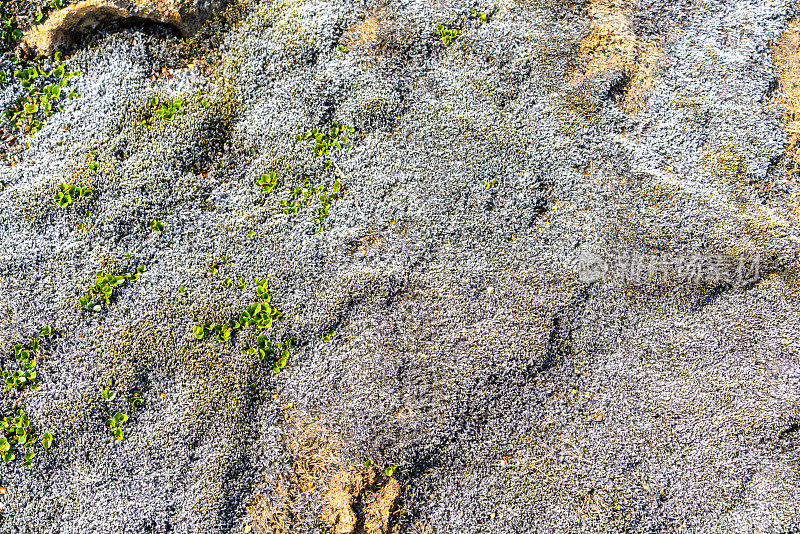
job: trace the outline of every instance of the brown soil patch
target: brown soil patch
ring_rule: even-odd
[[[788,145],[786,149],[787,163],[787,173],[794,174],[800,171],[800,20],[796,19],[789,24],[786,30],[776,41],[771,44],[770,48],[777,75],[778,85],[778,93],[776,100],[785,107],[784,116],[784,128],[788,141]]]
[[[363,21],[352,26],[343,34],[341,41],[347,46],[370,46],[377,41],[381,28],[390,23],[391,18],[387,8],[381,8],[367,17]]]
[[[390,515],[400,495],[400,485],[395,479],[382,476],[373,465],[368,467],[340,471],[331,482],[328,493],[328,505],[324,518],[332,527],[332,534],[388,534]]]
[[[300,522],[315,522],[321,519],[331,525],[331,534],[389,534],[390,517],[400,495],[400,484],[393,478],[385,477],[373,466],[366,468],[353,468],[346,465],[342,455],[343,445],[339,438],[313,418],[303,416],[291,415],[286,418],[290,427],[284,443],[291,456],[291,473],[283,480],[266,480],[269,492],[256,495],[248,508],[247,523],[254,534],[287,534],[295,531],[293,525]],[[308,502],[326,503],[322,517],[310,517]]]
[[[577,87],[589,80],[600,78],[610,79],[617,78],[615,97],[624,113],[633,114],[642,109],[648,95],[655,84],[654,75],[663,55],[663,38],[652,41],[644,41],[635,35],[630,14],[631,2],[627,0],[595,0],[590,2],[588,10],[591,21],[589,32],[579,43],[579,67],[574,70],[569,81],[571,85]]]

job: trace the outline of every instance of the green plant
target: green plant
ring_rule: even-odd
[[[180,287],[178,289],[181,294],[186,293],[187,288],[184,286],[178,286]]]
[[[134,274],[123,272],[120,276],[102,272],[96,274],[95,282],[79,300],[80,304],[89,311],[94,312],[99,312],[102,308],[100,303],[105,303],[106,308],[109,306],[114,290],[130,281],[134,281],[138,280],[140,274],[146,271],[146,265],[140,265]]]
[[[337,334],[336,330],[332,329],[327,332],[322,334],[321,339],[324,343],[327,343],[331,341]]]
[[[162,101],[156,96],[155,96],[147,100],[148,105],[153,108],[152,114],[164,121],[170,121],[176,116],[183,114],[183,103],[181,99]],[[139,125],[143,127],[152,124],[152,116],[149,116],[139,121]]]
[[[295,139],[299,142],[314,139],[315,143],[314,149],[314,155],[318,157],[329,155],[334,150],[342,150],[340,149],[353,150],[353,145],[347,140],[347,134],[356,132],[353,127],[334,122],[327,132],[315,128],[302,134],[298,134]],[[332,163],[329,159],[326,163],[325,168],[328,168]]]
[[[260,334],[256,341],[258,352],[262,362],[269,357],[272,361],[272,369],[275,374],[279,373],[287,366],[290,356],[294,341],[293,336],[279,343],[276,347],[272,347],[271,341],[264,334]]]
[[[348,47],[342,44],[339,44],[337,48],[339,52],[344,53],[348,53],[349,51]]]
[[[83,188],[72,184],[61,183],[54,196],[55,203],[63,208],[68,207],[73,201],[78,199],[91,196],[92,190],[88,187]]]
[[[283,319],[283,315],[278,308],[271,306],[271,295],[267,279],[254,278],[255,293],[258,301],[251,304],[237,317],[224,324],[208,322],[193,327],[193,335],[199,340],[203,339],[207,333],[213,334],[218,342],[223,343],[229,340],[238,330],[250,327],[254,327],[260,330],[268,330],[277,322]],[[252,354],[258,353],[262,361],[268,357],[272,358],[273,372],[278,373],[287,365],[295,338],[289,338],[279,343],[274,347],[266,334],[262,333],[257,336],[256,346],[246,350],[242,353]],[[244,289],[245,285],[243,277],[240,281],[240,289]]]
[[[222,256],[218,261],[214,262],[208,270],[209,274],[216,274],[222,266],[227,265],[231,265],[229,264],[233,263],[224,256]]]
[[[498,186],[498,182],[497,178],[492,180],[484,183],[484,190],[488,190],[499,187]]]
[[[15,15],[12,13],[5,13],[0,18],[0,40],[4,41],[10,44],[12,44],[18,41],[22,38],[22,31],[17,26],[15,20]]]
[[[372,467],[370,466],[374,465],[374,461],[371,459],[367,459],[364,463],[364,467],[367,468]]]
[[[446,47],[448,45],[460,35],[461,30],[457,29],[449,29],[439,23],[436,28],[438,34],[441,40]]]
[[[117,396],[117,392],[106,389],[101,391],[102,398],[107,402],[105,408],[106,412],[105,421],[109,434],[117,441],[124,439],[124,432],[122,425],[129,419],[128,415],[119,411],[112,410],[110,404]],[[144,402],[139,391],[134,391],[128,401],[132,409],[135,409]],[[113,382],[111,379],[109,383]]]
[[[122,428],[122,423],[128,420],[128,415],[124,414],[120,412],[116,412],[105,420],[108,427],[111,436],[115,438],[118,442],[124,438],[124,432]]]
[[[268,194],[271,193],[274,188],[278,186],[279,180],[277,173],[273,170],[267,174],[263,174],[257,183],[261,186],[262,190]]]
[[[164,223],[160,221],[156,220],[152,220],[154,221],[151,221],[150,226],[151,230],[155,232],[163,232],[164,228]]]
[[[391,477],[399,466],[400,465],[395,465],[393,464],[388,466],[385,470],[385,473],[387,477]]]
[[[288,199],[282,199],[280,203],[283,208],[284,206],[283,213],[289,215],[298,213],[300,208],[300,202],[296,200]]]
[[[19,343],[15,345],[15,359],[22,367],[13,371],[6,369],[2,370],[2,376],[7,390],[15,389],[20,390],[38,390],[40,387],[35,369],[37,365],[37,360],[41,347],[41,343],[40,336],[45,337],[49,337],[53,335],[53,329],[49,326],[45,326],[39,333],[34,335],[30,341],[24,344]]]
[[[139,406],[144,402],[139,391],[134,391],[130,400],[129,401],[131,405],[132,409],[136,409]]]
[[[51,0],[50,5],[51,9],[55,10],[59,9],[63,7],[63,0]]]
[[[473,8],[471,11],[471,17],[478,20],[481,24],[486,23],[488,19],[488,15],[484,12],[480,12]]]
[[[16,458],[15,451],[19,454],[22,450],[26,451],[22,458],[22,467],[30,467],[35,456],[34,452],[30,450],[36,443],[38,438],[38,432],[29,419],[23,410],[18,410],[15,416],[8,416],[0,421],[0,428],[3,434],[0,438],[0,456],[8,464]],[[50,448],[53,438],[50,433],[45,433],[42,438],[42,446],[46,449]]]
[[[329,189],[325,184],[318,184],[312,187],[309,175],[302,174],[302,186],[297,186],[290,189],[290,198],[282,199],[280,203],[285,214],[297,214],[303,205],[310,205],[315,199],[319,201],[318,216],[313,220],[318,224],[320,232],[324,227],[324,221],[329,215],[329,211],[333,200],[338,199],[343,190],[343,186],[339,180],[335,180]]]
[[[256,294],[260,301],[251,304],[236,318],[224,324],[220,324],[209,322],[194,327],[193,332],[197,339],[203,339],[208,332],[213,332],[218,342],[224,342],[230,339],[238,329],[254,326],[261,330],[271,328],[273,324],[283,318],[282,314],[277,308],[270,306],[271,296],[268,287],[268,281],[255,278]]]
[[[32,66],[15,71],[14,76],[23,88],[27,90],[27,94],[18,98],[13,107],[4,111],[4,118],[10,122],[15,127],[25,133],[32,135],[40,131],[44,124],[45,119],[64,108],[62,102],[66,95],[70,100],[84,95],[72,89],[68,94],[63,90],[67,85],[72,77],[79,76],[80,72],[67,72],[63,63],[47,71],[40,66]],[[62,54],[57,53],[54,58],[54,62],[61,62]]]

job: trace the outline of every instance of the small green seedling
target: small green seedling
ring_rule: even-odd
[[[69,100],[83,95],[73,89],[67,94],[64,90],[68,83],[70,78],[80,75],[79,72],[66,72],[64,65],[61,64],[49,71],[39,66],[32,66],[14,71],[14,76],[26,93],[16,99],[14,106],[4,111],[3,115],[6,120],[12,123],[12,126],[30,135],[37,133],[44,125],[44,121],[56,112],[64,110],[63,101],[64,97],[68,96]],[[63,57],[57,53],[53,60],[59,64]]]
[[[371,459],[367,459],[364,463],[364,467],[367,468],[372,467],[370,466],[374,465],[374,461]]]
[[[332,340],[337,334],[336,330],[332,329],[329,332],[325,333],[321,336],[321,340],[325,343],[332,341]]]
[[[42,328],[39,334],[35,334],[30,341],[24,344],[20,343],[15,345],[15,359],[21,366],[20,368],[12,371],[7,369],[2,370],[2,377],[7,390],[15,389],[19,391],[26,390],[38,390],[40,387],[35,369],[37,365],[37,358],[39,354],[41,346],[40,336],[45,337],[49,337],[53,335],[53,330],[49,325]]]
[[[4,41],[10,44],[12,44],[20,40],[23,35],[21,30],[17,26],[15,20],[15,15],[12,13],[5,13],[0,19],[0,40]]]
[[[185,286],[179,286],[178,291],[183,294],[186,293],[187,289]]]
[[[315,156],[319,157],[328,155],[334,150],[339,150],[344,149],[349,150],[353,150],[353,145],[348,142],[347,133],[355,133],[355,128],[334,122],[331,127],[327,132],[315,128],[302,134],[298,134],[295,139],[299,142],[314,139],[315,141],[314,152]],[[330,161],[327,161],[326,166],[330,166]]]
[[[102,308],[101,304],[104,303],[107,308],[110,304],[114,290],[127,283],[138,280],[141,273],[146,272],[147,266],[142,264],[137,268],[136,272],[132,274],[125,272],[119,275],[115,275],[103,272],[96,274],[95,282],[79,300],[79,303],[87,310],[91,312],[99,312]]]
[[[386,468],[385,473],[387,477],[392,477],[394,473],[399,466],[400,465],[390,465]]]
[[[112,412],[110,406],[106,405],[107,415],[105,421],[109,434],[117,441],[121,441],[124,437],[124,432],[122,426],[129,418],[127,414],[117,411]],[[143,403],[143,399],[138,391],[134,391],[128,401],[132,409],[135,409]],[[101,390],[101,396],[109,403],[117,397],[117,393],[108,389]],[[108,380],[110,385],[113,381]]]
[[[490,190],[498,187],[498,179],[494,179],[485,183],[484,184],[484,190]]]
[[[262,361],[269,357],[272,361],[272,369],[275,374],[279,373],[287,366],[291,353],[294,341],[293,336],[280,343],[276,347],[272,347],[270,340],[263,334],[257,337],[257,342],[259,354]]]
[[[63,8],[63,0],[51,0],[50,5],[51,9],[55,10]]]
[[[488,19],[488,15],[484,12],[480,12],[473,8],[471,11],[471,16],[473,19],[477,19],[481,24],[486,23]]]
[[[457,29],[449,29],[439,23],[436,28],[441,40],[446,47],[448,45],[460,35],[461,31]]]
[[[54,198],[55,201],[60,207],[65,208],[72,204],[74,200],[91,196],[92,192],[90,188],[87,187],[83,188],[82,187],[70,184],[61,183],[59,186],[59,190],[55,193]]]
[[[156,106],[155,114],[163,120],[168,121],[177,115],[181,113],[182,101],[178,100],[164,102],[163,101],[159,107],[159,100],[156,96],[151,99],[151,105]]]
[[[164,223],[158,220],[154,220],[150,222],[150,227],[153,232],[163,232],[164,230]]]
[[[279,178],[277,172],[273,170],[266,174],[263,174],[257,183],[263,189],[261,190],[268,194],[272,192],[274,188],[278,186]]]
[[[138,122],[139,126],[144,127],[150,126],[153,122],[153,116],[160,118],[163,121],[170,121],[175,117],[184,113],[182,100],[164,101],[155,96],[146,101],[150,108],[154,108],[151,115],[148,113],[146,117]]]
[[[130,400],[131,408],[135,409],[143,403],[143,400],[139,391],[134,391]]]
[[[15,450],[19,453],[26,451],[23,455],[21,466],[30,467],[35,456],[34,452],[30,450],[38,441],[38,433],[23,410],[18,410],[15,416],[8,416],[0,421],[0,428],[2,432],[0,439],[0,456],[8,464],[16,458]],[[42,446],[46,449],[52,445],[52,435],[46,432],[41,439]]]
[[[110,435],[117,441],[121,441],[124,437],[124,433],[122,429],[122,423],[128,420],[128,415],[118,412],[116,412],[110,417],[106,419],[106,423],[108,427]]]
[[[348,53],[349,51],[348,47],[342,44],[339,44],[338,47],[337,46],[339,52],[344,53]]]
[[[218,261],[214,262],[208,270],[208,273],[212,274],[216,274],[222,266],[229,265],[233,263],[224,256],[222,256]]]

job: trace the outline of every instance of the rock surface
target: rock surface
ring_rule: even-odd
[[[82,72],[65,87],[84,93],[48,119],[40,132],[9,147],[0,178],[0,365],[15,370],[14,349],[48,323],[59,333],[43,344],[36,369],[41,389],[0,394],[0,416],[22,408],[39,431],[52,433],[55,441],[25,469],[17,459],[2,468],[0,531],[26,533],[331,532],[344,526],[413,533],[688,532],[800,532],[800,312],[796,102],[797,6],[790,1],[427,1],[271,0],[240,4],[235,18],[199,30],[207,51],[198,57],[184,40],[149,27],[104,31],[67,58],[67,68]],[[205,322],[228,323],[258,299],[252,278],[269,279],[270,301],[285,317],[268,329],[240,328],[224,343],[192,332]],[[110,304],[93,314],[78,303],[99,273],[133,272],[140,263],[148,267],[138,278],[114,289]],[[352,149],[319,156],[302,134],[316,128],[328,133],[335,122],[354,127]],[[261,332],[276,346],[294,336],[286,368],[275,374],[276,357],[254,353]],[[355,491],[366,460],[375,462],[367,478],[399,465],[384,490]],[[0,103],[7,110],[22,93],[4,56]],[[90,187],[93,194],[62,208],[53,200],[62,183]],[[319,183],[331,191],[340,182],[320,231],[320,192],[301,194]],[[116,410],[129,415],[121,442],[109,436],[106,420]],[[447,46],[437,33],[437,25],[461,31]],[[368,515],[367,499],[392,503]],[[346,506],[330,497],[347,486]],[[113,402],[101,398],[106,387],[118,392]],[[132,409],[135,391],[145,402]]]
[[[203,24],[219,13],[226,4],[225,0],[83,0],[56,11],[43,22],[33,27],[25,33],[23,43],[43,55],[50,55],[56,50],[72,43],[78,36],[86,34],[104,24],[114,23],[118,24],[144,20],[174,27],[184,36],[194,35],[201,28]]]

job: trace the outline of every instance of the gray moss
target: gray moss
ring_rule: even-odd
[[[46,323],[64,332],[43,353],[38,367],[42,391],[0,395],[2,415],[23,406],[38,426],[55,434],[55,447],[37,456],[34,469],[3,466],[2,529],[15,532],[195,532],[270,531],[247,515],[249,504],[282,500],[279,481],[291,481],[298,460],[286,442],[290,409],[314,419],[341,443],[344,464],[398,464],[403,502],[392,522],[408,533],[419,523],[441,533],[793,531],[799,528],[796,411],[800,381],[796,358],[799,327],[796,246],[800,231],[787,206],[797,186],[785,185],[766,198],[753,185],[771,181],[785,142],[778,106],[765,96],[773,70],[765,47],[795,15],[788,4],[706,2],[695,8],[680,3],[646,2],[624,12],[642,43],[678,24],[664,44],[664,60],[639,112],[626,115],[610,93],[620,74],[609,71],[575,85],[567,81],[583,63],[578,45],[592,24],[585,5],[566,2],[500,2],[486,25],[466,20],[472,3],[278,1],[241,5],[194,44],[130,29],[106,35],[68,59],[83,75],[73,82],[86,96],[52,117],[13,166],[0,168],[0,277],[0,356]],[[587,250],[609,257],[630,252],[675,258],[698,254],[761,254],[763,279],[744,287],[662,278],[581,282],[576,258]],[[275,341],[294,335],[299,345],[281,374],[249,353],[258,331],[246,328],[225,344],[192,336],[195,324],[232,320],[254,300],[252,277],[269,278],[273,301],[286,317],[268,332]],[[340,179],[345,187],[320,233],[310,206],[289,217],[278,203],[305,172],[318,184]],[[334,121],[355,125],[354,151],[333,152],[344,179],[294,137]],[[142,262],[149,267],[139,280],[119,287],[108,310],[89,315],[77,303],[98,272],[129,272]],[[126,439],[115,444],[103,424],[105,404],[98,393],[111,381],[123,400],[138,390],[146,402],[125,422]],[[302,533],[322,526],[323,485],[292,502],[309,510],[290,529]],[[95,194],[64,209],[55,205],[52,194],[61,182],[89,185]],[[184,113],[143,127],[153,97],[182,100]],[[447,48],[437,39],[435,24],[461,24],[465,31]],[[256,179],[274,169],[282,181],[272,194],[261,191]],[[213,42],[219,45],[204,59],[185,56]],[[213,274],[207,271],[222,255],[232,261]],[[363,22],[374,14],[376,31],[371,38]],[[247,279],[245,292],[221,282]],[[166,224],[160,235],[149,228],[153,218]],[[330,344],[319,339],[332,328],[339,333]],[[0,102],[11,102],[13,91],[3,86]],[[350,52],[342,54],[335,45],[346,38]]]

